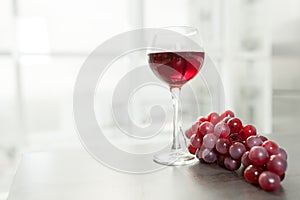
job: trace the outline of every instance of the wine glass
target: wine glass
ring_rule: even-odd
[[[189,45],[192,38],[194,41],[200,36],[196,28],[183,26],[175,27],[168,27],[162,28],[168,31],[160,33],[154,36],[153,41],[154,47],[157,42],[159,42],[163,44],[164,49],[156,50],[151,50],[148,54],[148,62],[151,69],[159,79],[168,84],[171,93],[173,105],[173,137],[171,149],[169,152],[165,152],[154,155],[153,161],[165,165],[186,165],[194,162],[194,156],[187,151],[186,143],[182,129],[182,119],[180,93],[184,84],[196,76],[202,67],[204,60],[205,53],[204,52],[203,46],[198,45]],[[175,34],[173,42],[165,42],[168,37],[169,41],[174,33],[183,35],[186,40],[178,40]]]

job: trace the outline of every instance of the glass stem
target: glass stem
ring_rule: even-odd
[[[176,150],[181,149],[180,140],[181,135],[183,134],[181,124],[182,126],[182,116],[181,103],[181,99],[180,95],[181,91],[181,88],[179,88],[171,87],[170,89],[172,97],[173,107],[173,135],[172,150]]]

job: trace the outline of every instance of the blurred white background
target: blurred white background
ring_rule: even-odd
[[[78,145],[79,141],[74,127],[72,109],[72,92],[78,71],[90,52],[104,41],[119,33],[142,27],[156,27],[180,25],[188,25],[198,27],[203,37],[207,51],[217,64],[226,90],[226,106],[236,112],[244,121],[254,123],[261,132],[269,133],[273,131],[282,133],[295,130],[296,123],[300,118],[300,108],[298,104],[300,97],[300,2],[296,0],[209,0],[113,0],[109,1],[87,0],[0,0],[0,199],[5,199],[19,158],[23,152],[35,150],[41,151],[47,149],[67,148]],[[201,78],[193,82],[199,89],[201,114],[207,114],[211,109],[210,97]],[[106,119],[106,126],[113,126],[112,120]],[[122,65],[130,65],[127,60]],[[110,85],[106,88],[109,94]]]

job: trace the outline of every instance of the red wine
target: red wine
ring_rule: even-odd
[[[151,53],[147,56],[149,56],[149,63],[152,70],[158,78],[165,82],[169,84],[170,87],[180,87],[195,76],[199,71],[203,65],[204,57],[204,52],[159,52],[157,53]]]

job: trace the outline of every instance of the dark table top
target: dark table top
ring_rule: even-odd
[[[281,183],[281,187],[276,192],[267,192],[259,188],[249,184],[244,180],[240,172],[234,172],[228,171],[214,164],[209,165],[196,163],[188,166],[174,167],[168,167],[156,172],[145,174],[136,175],[117,172],[102,165],[96,161],[84,150],[80,148],[61,151],[35,152],[24,155],[20,163],[9,194],[9,200],[25,200],[70,199],[74,200],[81,199],[121,199],[125,200],[144,199],[170,199],[174,200],[179,199],[199,199],[203,200],[220,199],[266,200],[285,199],[295,200],[300,198],[300,171],[299,134],[295,133],[269,134],[269,138],[276,141],[288,151],[288,168],[285,180]]]

